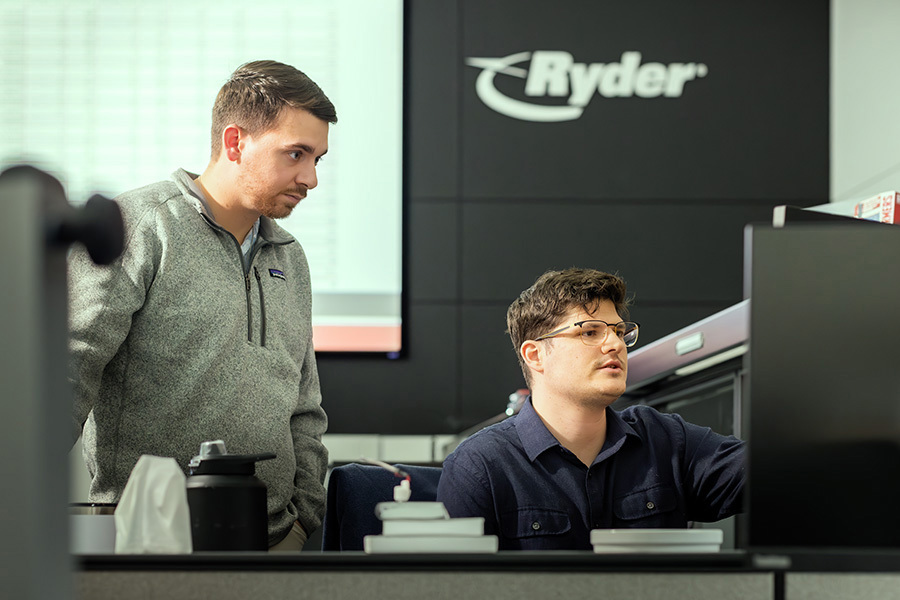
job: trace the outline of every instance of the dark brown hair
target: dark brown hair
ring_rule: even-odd
[[[335,107],[316,83],[303,73],[292,66],[270,60],[248,62],[237,69],[219,91],[212,110],[211,145],[212,159],[217,158],[221,151],[223,129],[233,122],[252,136],[267,131],[274,126],[282,110],[287,107],[304,109],[319,119],[332,124],[337,122]]]
[[[627,318],[629,301],[626,296],[626,283],[616,275],[592,269],[570,268],[560,271],[548,271],[543,274],[510,305],[507,312],[507,329],[526,381],[530,385],[530,372],[519,351],[523,342],[549,332],[563,316],[574,308],[580,307],[590,314],[596,309],[599,302],[607,299],[613,303],[617,312],[623,319]]]

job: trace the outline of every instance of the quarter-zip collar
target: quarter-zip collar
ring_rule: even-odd
[[[203,192],[195,182],[197,175],[178,168],[171,176],[187,201],[194,207],[209,226],[227,236],[232,240],[241,259],[247,310],[247,342],[253,342],[252,328],[253,314],[251,296],[251,270],[255,276],[259,297],[260,346],[266,347],[266,327],[265,300],[262,280],[257,268],[253,264],[256,255],[266,245],[283,245],[295,242],[294,238],[268,217],[260,216],[258,222],[258,233],[255,241],[245,257],[240,242],[228,231],[216,222],[209,207],[208,200]]]
[[[179,168],[172,174],[172,178],[182,192],[184,196],[206,220],[220,229],[224,229],[214,219],[208,205],[208,201],[194,181],[198,175]],[[251,262],[256,247],[260,244],[260,240],[277,245],[287,244],[295,241],[293,237],[276,223],[273,219],[261,215],[259,219],[259,233],[257,242],[251,250],[249,258]]]

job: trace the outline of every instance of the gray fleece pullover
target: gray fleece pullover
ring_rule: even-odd
[[[211,219],[189,188],[191,175],[180,169],[168,180],[122,194],[116,199],[123,213],[126,234],[124,254],[111,266],[94,266],[82,247],[74,248],[69,258],[71,376],[75,394],[73,417],[74,435],[83,434],[84,456],[91,476],[90,499],[96,502],[117,502],[138,458],[143,454],[173,457],[184,470],[204,440],[223,439],[229,453],[250,454],[274,451],[278,458],[257,463],[257,475],[268,487],[269,545],[283,539],[296,519],[309,534],[320,525],[324,510],[324,479],[328,453],[320,441],[327,424],[321,401],[311,329],[311,296],[308,263],[300,244],[273,221],[262,216],[258,239],[250,253],[249,268],[244,267],[239,242]]]

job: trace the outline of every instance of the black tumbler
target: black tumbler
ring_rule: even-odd
[[[275,458],[275,454],[270,453],[253,455],[227,454],[222,440],[202,443],[200,455],[194,457],[190,464],[190,473],[186,481],[194,551],[264,551],[268,549],[267,489],[264,483],[255,476],[255,462]]]

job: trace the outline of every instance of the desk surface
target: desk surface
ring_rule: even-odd
[[[472,600],[482,598],[520,600],[534,598],[585,598],[602,597],[606,600],[633,600],[637,598],[689,598],[700,600],[773,600],[776,575],[746,566],[747,556],[736,552],[704,555],[597,555],[590,552],[510,552],[486,555],[367,555],[363,553],[302,553],[290,554],[242,553],[209,553],[167,557],[153,556],[79,556],[75,581],[76,597],[95,600],[130,598],[195,598],[281,600],[311,598],[318,600]]]
[[[488,598],[494,600],[557,597],[568,598],[597,597],[601,592],[604,600],[633,600],[637,598],[690,598],[698,600],[791,600],[838,598],[851,589],[854,597],[900,598],[900,551],[838,551],[798,549],[787,553],[750,553],[732,550],[714,554],[596,554],[589,552],[501,552],[494,555],[369,555],[362,553],[202,553],[174,556],[146,555],[95,555],[75,557],[75,596],[86,599],[157,598],[265,599],[368,600],[450,600]]]
[[[587,551],[509,551],[492,554],[368,554],[361,552],[311,552],[289,553],[243,552],[202,552],[186,555],[82,555],[76,557],[76,568],[83,571],[218,571],[222,570],[277,571],[329,570],[334,571],[369,570],[502,572],[507,571],[575,572],[582,571],[668,571],[698,572],[703,571],[745,571],[754,569],[750,555],[739,550],[705,554],[597,554]]]

